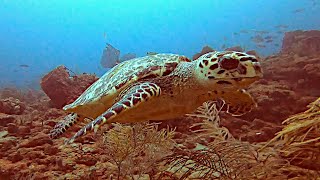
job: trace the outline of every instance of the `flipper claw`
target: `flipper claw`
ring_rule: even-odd
[[[75,113],[71,113],[66,116],[59,122],[58,122],[50,132],[49,134],[50,138],[54,139],[58,137],[64,133],[65,131],[79,120],[79,116]]]

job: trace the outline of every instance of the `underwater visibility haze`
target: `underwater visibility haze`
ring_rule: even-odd
[[[224,50],[225,48],[239,45],[248,50],[254,49],[262,55],[269,55],[279,51],[282,39],[285,31],[301,29],[306,30],[319,28],[319,5],[317,0],[272,0],[268,1],[260,0],[250,0],[246,1],[238,0],[204,0],[200,2],[195,0],[185,1],[180,0],[174,1],[165,1],[161,0],[149,1],[144,0],[130,1],[123,0],[117,1],[87,1],[83,0],[77,1],[14,1],[2,0],[0,8],[0,29],[1,37],[0,56],[1,62],[0,71],[1,85],[13,85],[33,87],[46,72],[59,65],[63,64],[75,72],[79,73],[86,72],[101,75],[107,70],[100,66],[101,55],[106,43],[110,43],[124,54],[129,53],[135,53],[137,57],[146,55],[146,52],[178,53],[190,57],[201,49],[203,45],[208,45],[217,50]],[[254,41],[257,31],[264,31],[268,33],[264,36],[272,37],[272,43],[255,43]],[[27,64],[28,68],[21,67],[22,64]]]
[[[0,179],[132,179],[136,180],[161,179],[319,179],[320,175],[320,0],[133,0],[80,0],[74,1],[0,0]]]

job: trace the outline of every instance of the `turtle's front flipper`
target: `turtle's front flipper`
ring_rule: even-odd
[[[76,139],[81,136],[85,135],[87,131],[90,131],[94,129],[95,133],[96,132],[100,125],[101,125],[112,119],[116,116],[132,108],[136,107],[140,104],[150,99],[151,98],[159,96],[161,92],[161,90],[159,86],[153,83],[145,82],[131,87],[122,97],[120,97],[118,102],[116,103],[105,112],[94,120],[81,129],[70,139],[68,143],[71,143]]]
[[[221,95],[221,98],[226,101],[227,109],[227,113],[231,114],[233,116],[240,116],[245,114],[249,112],[254,108],[258,106],[250,94],[243,89],[239,89],[241,90],[231,92],[227,92]]]
[[[85,119],[83,117],[79,116],[75,113],[71,113],[66,116],[59,122],[58,122],[50,132],[49,134],[50,138],[54,139],[58,137],[63,134],[66,130],[74,124],[81,119]]]

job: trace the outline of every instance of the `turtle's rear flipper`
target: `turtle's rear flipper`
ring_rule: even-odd
[[[49,134],[50,138],[54,139],[58,137],[63,134],[66,130],[78,121],[80,120],[78,119],[84,119],[80,117],[75,113],[71,113],[66,116],[59,122],[58,122],[50,132]]]
[[[116,103],[105,112],[94,120],[81,129],[70,139],[68,143],[72,143],[77,138],[86,134],[86,132],[93,130],[96,132],[99,127],[100,126],[120,114],[129,110],[131,110],[136,107],[140,104],[146,102],[146,101],[151,99],[151,98],[159,96],[161,92],[161,90],[159,86],[153,83],[146,82],[144,83],[133,86],[121,97],[120,98],[118,102]]]
[[[233,116],[241,116],[249,112],[253,109],[257,107],[257,105],[256,103],[250,94],[243,89],[240,89],[240,90],[232,92],[225,93],[222,97],[226,102],[227,107],[227,111],[225,111]]]

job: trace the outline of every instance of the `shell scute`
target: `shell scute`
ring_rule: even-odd
[[[188,62],[190,61],[187,57],[179,55],[173,54],[157,54],[155,55],[147,56],[133,59],[123,62],[114,67],[106,73],[97,81],[93,84],[79,97],[72,103],[66,106],[62,109],[72,112],[74,108],[81,106],[90,106],[90,104],[98,102],[104,104],[107,108],[115,102],[111,102],[108,104],[103,100],[108,101],[114,100],[114,96],[120,93],[123,89],[132,84],[142,79],[157,78],[155,77],[165,76],[171,73],[177,66],[181,62]],[[76,113],[81,113],[81,109]]]

